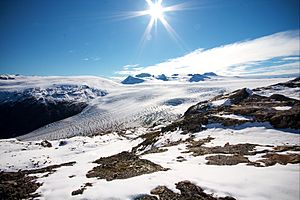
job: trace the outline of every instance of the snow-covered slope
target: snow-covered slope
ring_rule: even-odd
[[[103,86],[94,79],[94,87],[104,88],[109,93],[105,96],[100,98],[96,98],[78,115],[50,124],[19,138],[24,140],[41,139],[55,139],[80,135],[87,135],[121,129],[149,125],[156,121],[165,121],[172,120],[177,118],[186,111],[186,109],[197,102],[209,99],[217,95],[244,87],[254,88],[258,87],[286,81],[288,79],[248,79],[220,77],[216,79],[210,79],[203,82],[195,83],[185,83],[173,81],[167,82],[147,82],[136,85],[120,85],[108,82],[109,84]]]
[[[119,200],[132,200],[140,194],[149,194],[152,189],[159,185],[165,185],[173,191],[177,191],[174,184],[179,181],[189,180],[203,188],[208,193],[212,193],[216,196],[232,196],[239,200],[278,200],[287,199],[294,200],[299,199],[299,164],[277,165],[266,167],[247,166],[246,163],[230,166],[207,165],[205,156],[194,157],[191,153],[187,153],[189,143],[180,143],[176,145],[177,141],[188,139],[192,135],[181,135],[180,131],[170,132],[160,137],[155,146],[160,147],[166,144],[176,144],[163,147],[165,151],[141,156],[170,170],[152,173],[125,179],[118,179],[111,181],[95,178],[87,178],[87,172],[98,165],[92,162],[99,158],[110,156],[130,149],[143,141],[138,135],[144,134],[146,130],[141,128],[133,131],[128,131],[122,136],[115,133],[93,137],[75,137],[63,140],[50,141],[53,147],[46,148],[38,144],[42,141],[27,142],[14,140],[0,140],[0,169],[6,171],[17,171],[21,169],[32,169],[74,161],[77,162],[72,166],[59,167],[56,172],[52,173],[48,176],[44,173],[33,174],[38,177],[37,181],[44,184],[36,192],[42,196],[37,199],[53,200],[58,199],[84,199],[95,200],[99,199],[108,200],[114,199]],[[194,140],[200,140],[209,137],[216,138],[205,146],[222,146],[228,142],[231,144],[250,143],[265,145],[258,148],[258,150],[271,149],[270,145],[299,145],[299,135],[272,129],[262,126],[245,126],[241,128],[231,129],[222,127],[209,129],[195,134]],[[72,191],[79,189],[86,183],[92,183],[81,195],[71,196]],[[251,161],[261,159],[261,155],[248,156]],[[59,145],[64,140],[65,145]]]
[[[81,112],[93,99],[107,95],[107,89],[111,90],[119,85],[111,81],[105,79],[94,77],[36,77],[14,76],[8,76],[14,79],[0,79],[0,127],[1,133],[0,138],[8,138],[23,135],[43,126],[56,121],[72,116]]]
[[[117,87],[119,84],[104,78],[89,76],[65,77],[55,76],[39,77],[41,76],[14,76],[14,79],[6,80],[0,80],[0,101],[17,101],[22,95],[14,95],[6,96],[10,94],[24,93],[36,97],[38,100],[40,97],[44,98],[55,99],[53,100],[61,99],[81,101],[86,101],[94,98],[100,94],[98,93],[105,92],[108,90],[112,90]]]
[[[269,113],[281,114],[286,122],[292,121],[299,125],[295,117],[287,117],[297,115],[299,101],[279,95],[274,95],[268,98],[254,94],[264,89],[253,91],[241,87],[255,88],[286,81],[286,79],[254,79],[225,78],[217,80],[194,83],[143,84],[125,86],[115,85],[107,87],[108,95],[101,97],[96,97],[82,113],[64,120],[49,125],[22,137],[34,141],[22,141],[15,139],[0,140],[0,179],[0,194],[12,197],[28,195],[34,199],[64,199],[143,200],[147,199],[166,200],[181,199],[176,182],[192,183],[192,191],[185,187],[186,195],[196,195],[197,199],[203,199],[197,194],[210,195],[210,199],[265,200],[299,199],[299,165],[300,159],[299,130],[285,128],[275,129],[272,117]],[[140,125],[150,119],[160,118],[167,119],[185,112],[184,117],[167,125],[156,125],[146,128]],[[89,134],[99,129],[100,134],[92,137],[79,136],[55,140],[43,141],[38,139],[47,138],[62,138],[84,133]],[[128,127],[128,129],[102,134],[106,127]],[[158,166],[164,170],[149,171],[153,165]],[[215,96],[223,92],[241,89],[225,95]],[[205,125],[203,129],[196,130],[198,124]],[[134,160],[123,158],[124,155],[132,156]],[[282,86],[280,93],[290,89]],[[187,125],[190,131],[184,130],[182,125]],[[37,187],[31,192],[27,191],[32,186]],[[275,93],[273,85],[268,91]],[[270,96],[267,89],[264,94]],[[216,121],[203,120],[209,118]],[[287,94],[294,95],[290,90]],[[254,121],[255,116],[261,117]],[[129,128],[137,125],[139,128]],[[197,102],[209,99],[205,102]],[[288,127],[288,123],[282,123]],[[227,196],[230,198],[218,198]],[[191,108],[186,110],[192,104]]]

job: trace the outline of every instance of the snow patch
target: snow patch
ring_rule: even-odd
[[[287,106],[279,106],[275,107],[272,107],[276,110],[280,110],[283,111],[284,110],[288,110],[292,108],[293,107]]]

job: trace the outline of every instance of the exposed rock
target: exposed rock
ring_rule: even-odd
[[[54,165],[38,169],[26,170],[15,172],[0,172],[0,199],[10,200],[21,199],[32,199],[40,196],[39,194],[35,193],[34,192],[43,184],[38,182],[37,183],[37,178],[36,176],[32,176],[32,174],[49,172],[48,173],[48,175],[53,172],[58,168],[62,166],[70,166],[76,163],[74,162],[68,162],[70,163],[65,163],[58,165]]]
[[[153,200],[157,199],[158,200],[235,200],[235,198],[231,197],[215,197],[211,194],[208,194],[204,192],[202,188],[194,184],[189,181],[182,181],[175,184],[177,189],[181,192],[180,193],[176,193],[171,190],[165,186],[159,186],[151,190],[151,194],[156,195],[160,198],[157,198],[154,196],[147,195],[145,199],[141,198],[141,200],[152,200],[151,196],[152,198],[153,196]]]
[[[190,107],[185,113],[183,117],[162,128],[162,132],[173,131],[180,129],[191,133],[198,132],[205,130],[206,125],[216,123],[226,126],[237,126],[249,122],[269,122],[274,128],[285,128],[300,129],[300,120],[296,120],[300,118],[300,101],[282,95],[274,94],[269,97],[266,97],[255,94],[254,95],[250,89],[244,88],[228,94],[218,96],[208,101],[204,101]],[[247,117],[247,119],[238,119],[222,117],[222,114],[227,115],[233,114]],[[214,102],[225,100],[231,101],[229,105],[214,105]],[[288,110],[278,110],[272,107],[281,107],[286,106],[292,107]]]
[[[207,147],[202,145],[214,139],[209,137],[202,140],[197,141],[191,140],[187,141],[190,143],[187,146],[188,151],[182,153],[193,153],[192,156],[201,156],[209,154],[219,154],[217,155],[208,156],[204,159],[208,160],[207,165],[235,165],[241,163],[247,163],[248,165],[252,165],[256,167],[265,167],[274,165],[277,163],[284,165],[289,164],[287,163],[293,164],[300,163],[300,154],[290,154],[292,153],[284,154],[277,154],[276,152],[300,151],[300,146],[294,145],[296,146],[281,146],[273,147],[273,150],[268,150],[268,149],[256,151],[256,147],[261,145],[245,143],[246,144],[239,144],[231,145],[227,142],[223,147],[221,146]],[[265,158],[252,162],[244,155],[256,155],[258,154],[265,154],[261,157]],[[220,154],[231,154],[229,155],[218,155]],[[264,162],[264,165],[260,164]],[[269,145],[265,147],[270,147]]]
[[[40,195],[35,193],[34,192],[43,184],[36,182],[37,177],[33,176],[28,176],[28,174],[21,171],[17,172],[0,172],[0,199],[7,200],[23,199],[27,199],[37,197]]]
[[[56,102],[51,101],[46,103],[41,102],[33,97],[29,97],[21,101],[15,102],[6,102],[0,104],[0,122],[1,138],[8,138],[20,136],[30,132],[45,125],[80,113],[87,105],[86,103],[82,102],[68,102],[64,101]]]
[[[68,142],[64,140],[60,140],[62,141],[59,141],[59,146],[65,146],[67,143]]]
[[[279,164],[283,165],[287,165],[288,163],[293,164],[295,164],[300,163],[300,155],[298,154],[281,154],[273,153],[269,153],[261,157],[266,158],[264,159],[259,160],[256,162],[262,162],[266,165],[264,166],[272,166],[278,163]]]
[[[247,155],[254,155],[258,153],[262,153],[261,151],[257,152],[258,151],[254,151],[255,147],[259,145],[246,143],[244,144],[239,144],[231,145],[228,143],[223,146],[208,147],[202,146],[201,142],[200,144],[191,143],[191,144],[187,146],[188,149],[189,150],[184,153],[188,153],[192,152],[193,154],[191,155],[196,156],[197,156],[209,154],[228,154]]]
[[[73,196],[81,194],[83,194],[84,190],[86,190],[87,187],[92,187],[92,183],[86,183],[82,186],[81,187],[81,188],[77,190],[73,191],[72,191],[71,195]]]
[[[30,174],[43,173],[47,173],[45,172],[52,173],[56,171],[54,170],[63,166],[72,166],[77,162],[73,161],[71,162],[65,163],[54,165],[52,165],[45,167],[37,169],[27,170],[23,170],[24,173]]]
[[[95,167],[85,175],[89,178],[93,177],[97,177],[100,179],[105,179],[109,181],[116,179],[125,179],[136,176],[152,173],[158,171],[163,171],[168,170],[150,161],[145,159],[141,159],[137,156],[132,153],[124,151],[118,154],[108,157],[103,157],[93,162],[101,165]]]
[[[141,195],[139,195],[132,200],[158,200],[158,198],[154,196],[145,194]]]
[[[180,157],[179,155],[176,159],[177,162],[182,162],[187,160],[183,157],[181,155]]]
[[[300,119],[300,104],[296,104],[296,105],[291,108],[291,109],[284,111],[279,111],[274,114],[274,116],[270,116],[269,121],[275,128],[287,128],[300,129],[300,120],[297,119]]]
[[[52,148],[52,145],[49,141],[45,140],[41,142],[41,146],[50,148],[51,146]]]
[[[290,88],[299,88],[300,86],[300,77],[298,77],[294,79],[286,82],[284,83],[279,83],[272,86],[282,86]]]
[[[80,188],[80,189],[73,191],[72,191],[71,195],[73,196],[81,194],[83,194],[83,191],[86,189],[84,188]]]
[[[8,138],[17,137],[26,134],[50,123],[70,117],[79,113],[87,106],[89,101],[94,98],[106,95],[106,91],[84,85],[68,84],[54,84],[45,88],[33,87],[17,90],[12,90],[0,89],[0,127],[1,133],[0,138]]]
[[[209,161],[205,164],[212,165],[236,165],[240,163],[248,163],[250,162],[249,159],[241,155],[234,155],[230,156],[224,155],[212,155],[214,156],[209,156],[205,158],[205,159]]]
[[[300,151],[300,146],[294,145],[292,146],[277,146],[273,148],[274,150],[274,152],[278,152],[291,151]]]
[[[273,94],[269,97],[268,98],[269,100],[280,101],[288,101],[286,102],[290,101],[294,101],[294,99],[290,98],[280,94]]]
[[[139,151],[144,151],[145,149],[150,147],[151,150],[153,146],[157,141],[158,141],[159,137],[161,134],[161,132],[160,131],[156,131],[152,132],[149,132],[139,137],[145,140],[136,146],[132,148],[132,152],[135,153],[137,153]]]
[[[169,125],[166,126],[161,129],[162,132],[173,131],[177,130],[178,128],[184,131],[192,132],[192,133],[201,131],[207,129],[202,125],[208,124],[208,117],[200,113],[198,114],[185,116],[185,117],[178,120]]]
[[[251,91],[247,88],[244,88],[233,92],[233,94],[229,95],[228,99],[229,98],[231,102],[231,103],[236,104],[240,103],[242,101],[247,98],[251,95]]]

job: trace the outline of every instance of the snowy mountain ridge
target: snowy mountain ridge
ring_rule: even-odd
[[[208,73],[200,74],[174,74],[170,76],[166,76],[165,74],[157,75],[157,76],[149,74],[150,73],[144,73],[138,74],[134,76],[131,75],[124,79],[121,83],[124,84],[137,84],[147,82],[151,83],[152,82],[168,81],[179,82],[195,82],[204,81],[210,79],[217,79],[218,75],[212,72],[206,72]]]

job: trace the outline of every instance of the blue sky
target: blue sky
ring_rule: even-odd
[[[274,74],[295,73],[299,72],[299,0],[210,0],[164,0],[162,5],[166,7],[187,2],[184,10],[164,13],[164,17],[180,37],[180,41],[173,39],[161,23],[147,35],[145,42],[140,42],[151,16],[147,15],[135,18],[125,19],[129,12],[149,9],[145,0],[26,0],[1,0],[0,5],[0,73],[5,73],[31,75],[91,75],[118,76],[140,72],[163,73],[195,73],[213,70],[222,74],[235,75],[259,74],[270,73]]]

